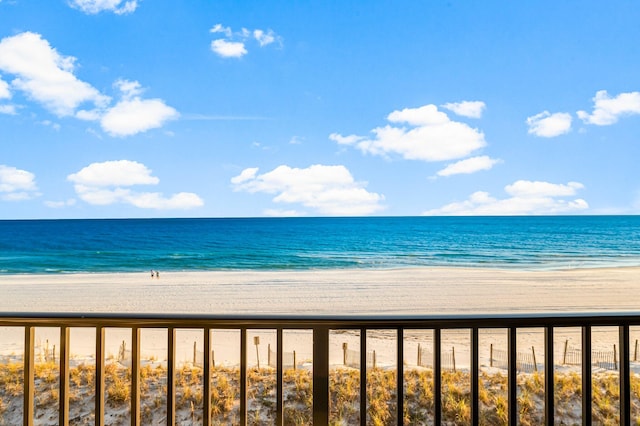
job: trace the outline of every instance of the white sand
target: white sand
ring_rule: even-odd
[[[519,271],[461,268],[425,268],[382,270],[333,270],[258,272],[249,271],[179,272],[161,272],[160,279],[151,279],[148,272],[134,273],[47,275],[0,275],[0,312],[94,312],[240,314],[318,314],[339,315],[362,314],[416,314],[560,312],[631,312],[640,311],[640,267],[548,271]]]

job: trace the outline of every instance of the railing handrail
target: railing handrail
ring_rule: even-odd
[[[429,328],[468,328],[473,327],[484,328],[533,327],[544,326],[563,327],[587,325],[594,326],[604,326],[624,324],[640,325],[640,311],[628,312],[596,312],[485,314],[393,315],[333,315],[313,314],[295,315],[273,314],[205,314],[183,313],[108,313],[90,312],[86,313],[74,312],[0,312],[0,325],[8,326],[17,323],[26,323],[40,325],[48,323],[69,324],[80,322],[89,326],[96,324],[108,326],[110,322],[144,328],[174,326],[179,323],[189,326],[201,326],[206,323],[215,323],[221,326],[237,326],[265,324],[262,328],[284,326],[291,328],[301,328],[316,325],[341,328],[343,324],[348,323],[350,327],[372,327],[393,329],[400,327],[409,329],[429,326]]]

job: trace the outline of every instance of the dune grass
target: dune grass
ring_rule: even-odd
[[[330,369],[330,424],[345,425],[358,423],[360,418],[360,370],[348,368]],[[433,425],[434,396],[432,369],[407,369],[404,379],[404,405],[403,418],[405,424]],[[374,425],[394,424],[397,417],[396,388],[396,370],[374,368],[367,371],[367,423]],[[216,367],[211,369],[211,424],[233,424],[239,422],[240,373],[238,367]],[[313,392],[312,373],[307,369],[287,369],[283,375],[284,401],[284,420],[286,425],[303,425],[312,423]],[[247,416],[249,425],[275,421],[276,411],[276,386],[274,370],[270,368],[249,368],[247,375]],[[442,371],[442,419],[445,424],[469,423],[471,412],[469,372]],[[479,378],[480,425],[506,425],[508,409],[506,374],[482,371]],[[141,415],[144,424],[151,424],[166,416],[167,369],[159,364],[140,367]],[[202,368],[186,365],[176,370],[176,411],[179,422],[201,422],[203,399]],[[128,421],[131,391],[131,370],[117,363],[110,363],[105,366],[105,410],[112,425]],[[93,394],[95,390],[95,365],[80,364],[69,370],[71,416],[73,425],[93,424]],[[23,367],[21,362],[0,363],[0,425],[11,425],[22,411]],[[541,424],[544,420],[544,375],[536,373],[517,375],[519,423],[525,425]],[[557,421],[565,424],[580,424],[581,376],[573,372],[555,372],[555,404]],[[593,422],[599,424],[618,424],[619,386],[617,373],[593,374]],[[54,422],[57,415],[59,372],[57,363],[46,362],[35,365],[36,409],[45,421],[48,414]],[[632,395],[632,415],[635,422],[640,422],[640,377],[634,374],[631,379]]]

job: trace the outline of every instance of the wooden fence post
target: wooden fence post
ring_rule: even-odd
[[[453,371],[456,372],[456,368],[455,353],[455,347],[452,347],[452,359],[453,367]]]
[[[193,365],[195,368],[197,360],[196,354],[197,356],[196,349],[196,341],[194,341],[193,346]]]
[[[567,364],[566,363],[566,359],[568,347],[568,340],[569,339],[565,340],[564,350],[563,361],[563,365]]]
[[[421,346],[419,342],[417,352],[417,366],[421,366]]]
[[[254,344],[256,348],[256,354],[257,364],[257,368],[260,369],[259,352],[258,347],[260,343],[260,339],[259,336],[254,336]]]
[[[493,367],[493,345],[491,342],[490,347],[490,367]]]
[[[638,339],[636,339],[635,342],[634,357],[634,361],[637,361],[638,349]]]
[[[211,359],[212,367],[215,368],[215,351],[213,350],[211,350]]]
[[[613,353],[614,365],[614,369],[617,370],[618,368],[617,355],[616,344],[614,344],[613,347]]]
[[[270,344],[268,344],[268,348],[267,352],[268,356],[268,361],[267,365],[270,366],[271,364],[271,353]]]
[[[376,352],[374,349],[373,354],[373,369],[376,369]]]
[[[343,365],[346,365],[347,363],[347,356],[348,344],[347,342],[343,342],[342,346],[343,352]]]
[[[294,349],[293,354],[293,369],[295,372],[296,368],[296,352]]]
[[[533,345],[531,348],[532,349],[532,353],[534,366],[534,371],[537,372],[538,372],[537,365],[536,357],[535,353],[535,349]]]

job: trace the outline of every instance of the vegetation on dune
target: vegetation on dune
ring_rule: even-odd
[[[338,368],[330,370],[330,424],[343,425],[358,423],[360,418],[360,370],[348,368]],[[404,424],[433,425],[434,400],[433,375],[432,369],[409,369],[404,373]],[[367,423],[374,425],[394,424],[397,417],[396,388],[396,370],[374,368],[367,371]],[[233,424],[239,421],[240,372],[238,367],[217,367],[211,369],[211,424]],[[305,369],[288,369],[283,373],[284,405],[284,421],[286,425],[303,425],[312,423],[313,390],[311,370]],[[250,368],[247,373],[247,416],[249,425],[275,421],[276,401],[276,383],[274,370],[270,368]],[[508,423],[507,374],[482,371],[479,378],[480,425],[496,425]],[[471,412],[469,372],[442,371],[442,419],[445,424],[469,423]],[[201,422],[203,402],[202,368],[186,365],[176,370],[175,389],[176,412],[180,421]],[[159,364],[149,364],[140,368],[141,417],[144,425],[166,416],[167,369]],[[95,365],[80,364],[69,370],[71,425],[93,424],[93,395],[95,391]],[[117,422],[128,422],[131,391],[131,370],[117,363],[110,363],[105,366],[105,412]],[[525,425],[541,424],[544,420],[544,375],[537,373],[517,375],[519,423]],[[619,417],[619,381],[616,373],[599,373],[593,375],[593,422],[599,424],[617,424]],[[565,424],[580,423],[581,389],[581,376],[573,372],[555,374],[555,403],[557,420]],[[9,415],[14,411],[22,412],[23,363],[0,363],[0,425],[10,425]],[[57,363],[48,362],[35,365],[36,409],[41,417],[51,412],[55,422],[59,395],[59,369]],[[631,379],[632,395],[632,414],[636,422],[640,422],[640,376],[633,375]]]

